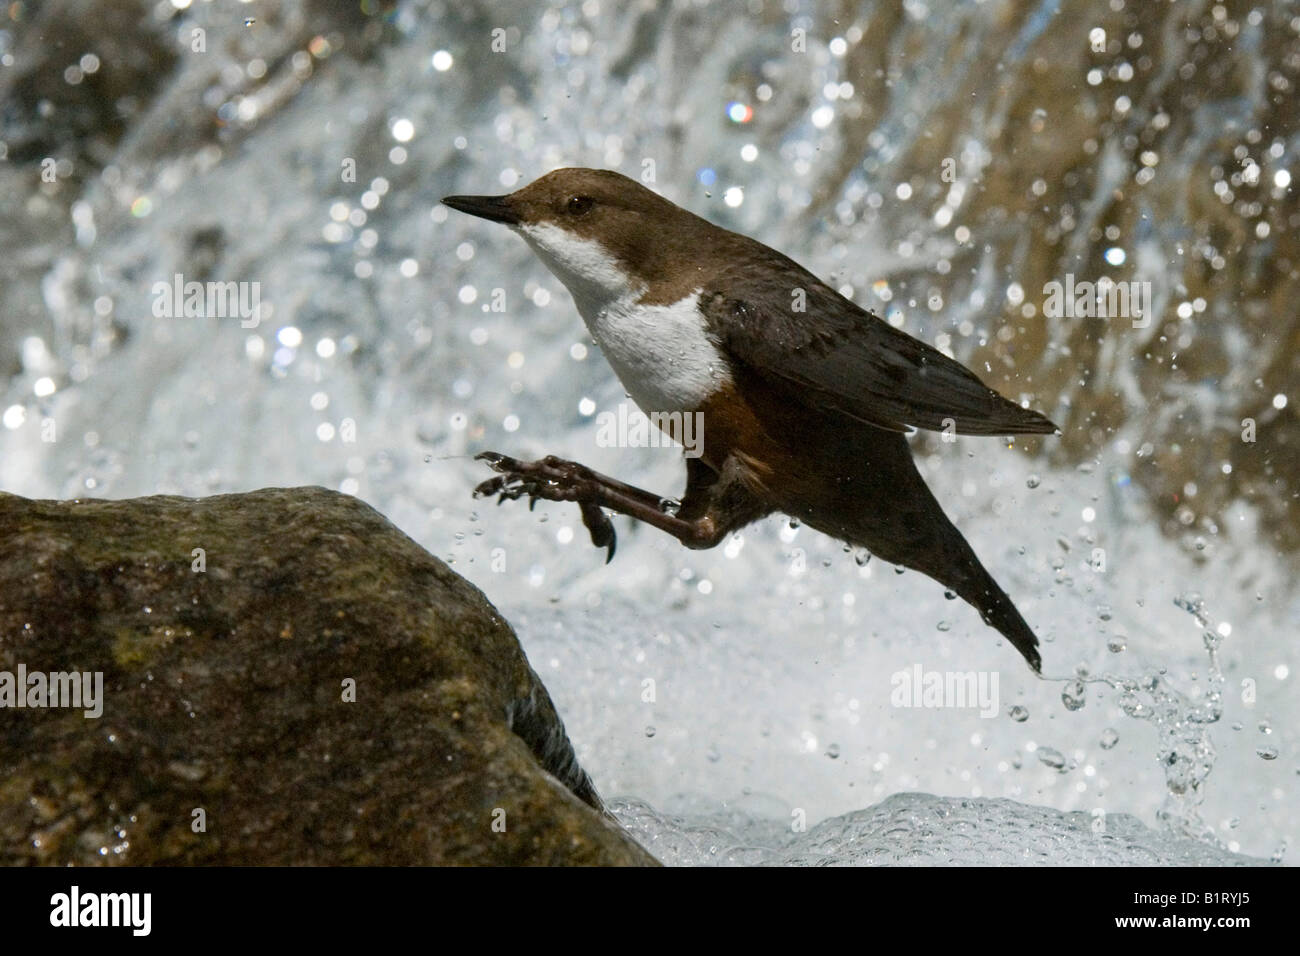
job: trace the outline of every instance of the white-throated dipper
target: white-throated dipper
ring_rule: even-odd
[[[1058,430],[1046,417],[1001,397],[961,364],[895,328],[841,295],[792,260],[751,238],[723,229],[673,204],[630,178],[610,170],[559,169],[506,196],[450,196],[441,201],[453,209],[507,225],[520,235],[568,290],[592,335],[628,392],[645,413],[699,414],[704,424],[701,454],[686,458],[687,486],[679,504],[553,456],[527,463],[491,451],[479,455],[500,474],[478,485],[475,495],[577,502],[594,544],[614,550],[615,534],[604,507],[667,531],[690,548],[713,548],[729,533],[777,511],[892,563],[921,571],[961,596],[1010,641],[1036,672],[1041,669],[1036,636],[940,507],[915,467],[904,433],[910,427],[975,435],[1050,434]]]

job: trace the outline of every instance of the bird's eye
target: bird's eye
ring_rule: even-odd
[[[591,209],[594,204],[594,200],[586,196],[573,196],[567,200],[566,208],[569,215],[580,216],[585,214]]]

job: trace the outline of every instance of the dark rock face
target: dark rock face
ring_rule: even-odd
[[[88,718],[79,707],[0,708],[0,864],[649,864],[655,861],[605,816],[548,697],[509,627],[479,592],[357,499],[313,487],[199,498],[155,497],[121,501],[32,501],[0,493],[0,672],[102,672],[102,717]]]

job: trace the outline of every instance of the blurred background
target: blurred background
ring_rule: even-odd
[[[1100,816],[1120,812],[1248,854],[1294,863],[1300,819],[1297,671],[1300,435],[1300,5],[1293,2],[686,2],[586,3],[63,0],[0,6],[0,490],[32,497],[194,495],[320,483],[363,498],[484,590],[514,624],[600,790],[688,862],[719,858],[717,847],[770,839],[761,821],[829,818],[902,791],[1004,798]],[[926,578],[857,559],[832,541],[773,517],[703,554],[619,519],[620,555],[606,567],[571,507],[474,502],[478,450],[564,455],[667,495],[681,492],[685,472],[674,450],[598,448],[595,417],[626,399],[561,287],[509,232],[437,205],[447,193],[505,193],[562,164],[617,168],[709,219],[778,247],[882,317],[965,362],[990,385],[1049,414],[1064,434],[1032,442],[914,437],[918,460],[944,506],[1044,640],[1045,681],[1036,681],[973,612]],[[891,708],[889,675],[914,666],[1000,673],[1000,716]],[[1152,299],[1144,320],[1048,314],[1048,283],[1146,282]],[[259,322],[159,309],[160,294],[175,279],[258,284]]]

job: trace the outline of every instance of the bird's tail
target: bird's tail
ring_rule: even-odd
[[[806,510],[800,515],[813,527],[855,545],[863,546],[884,561],[920,571],[954,592],[980,612],[985,623],[999,631],[1019,651],[1036,674],[1042,672],[1037,638],[1007,595],[987,571],[959,530],[952,524],[919,473],[904,437],[879,431],[860,431],[830,435],[828,455],[837,461],[856,464],[837,468],[835,491],[824,496],[835,501],[835,507],[818,512]],[[853,480],[842,480],[847,471]]]
[[[983,566],[961,533],[936,504],[920,513],[913,513],[908,530],[922,535],[909,541],[905,534],[884,541],[877,535],[873,543],[860,536],[840,533],[843,539],[865,546],[884,560],[921,572],[949,589],[977,610],[985,623],[999,631],[1021,654],[1035,673],[1041,673],[1041,659],[1036,636],[1008,596]]]
[[[865,525],[876,526],[871,534],[840,534],[844,538],[864,545],[883,559],[921,572],[943,585],[979,611],[985,623],[999,631],[1023,656],[1035,673],[1041,673],[1041,659],[1038,649],[1038,639],[1006,593],[984,567],[963,535],[949,519],[924,483],[909,456],[900,459],[890,474],[894,491],[894,508],[875,507]],[[881,529],[882,518],[888,524]]]
[[[925,546],[912,548],[898,563],[923,573],[942,584],[978,610],[984,622],[999,631],[1023,656],[1035,673],[1041,673],[1041,659],[1038,649],[1038,639],[1006,593],[984,567],[963,535],[934,501],[933,507],[925,510],[923,519],[915,514],[916,524],[924,527]]]
[[[1009,597],[983,567],[963,539],[962,543],[969,556],[966,568],[967,573],[948,583],[960,597],[979,611],[985,623],[1001,632],[1022,655],[1036,674],[1041,672],[1041,658],[1038,648],[1038,639]]]

